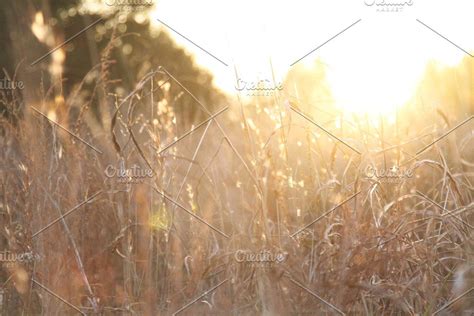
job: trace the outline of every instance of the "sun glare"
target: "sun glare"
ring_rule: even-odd
[[[216,83],[220,88],[229,93],[236,93],[236,82],[239,78],[249,82],[265,79],[283,81],[290,70],[300,64],[311,66],[319,59],[325,66],[326,78],[336,107],[348,112],[375,116],[392,114],[412,97],[428,63],[435,60],[441,66],[457,65],[466,54],[431,30],[426,26],[435,27],[441,33],[468,50],[474,47],[474,39],[468,38],[469,32],[461,32],[469,21],[469,10],[459,10],[458,7],[473,8],[468,0],[459,1],[456,6],[439,1],[406,1],[412,5],[402,5],[400,12],[381,12],[375,1],[340,1],[324,2],[325,11],[320,11],[321,6],[317,2],[292,1],[291,3],[282,1],[260,1],[256,3],[249,0],[241,1],[237,4],[216,4],[210,1],[182,3],[165,0],[159,2],[156,9],[152,14],[157,27],[163,27],[155,18],[159,18],[219,58],[221,62],[210,56],[177,34],[168,30],[178,43],[194,54],[198,63],[209,69],[214,74]],[[212,8],[215,19],[201,19],[194,13]],[[457,22],[444,23],[439,17],[452,11],[458,16]],[[293,94],[293,84],[283,87],[288,96]],[[183,12],[178,20],[175,15],[176,11]]]

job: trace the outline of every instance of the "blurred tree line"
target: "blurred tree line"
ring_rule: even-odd
[[[57,103],[62,101],[52,97],[59,94],[66,99],[80,86],[81,92],[78,98],[69,102],[89,103],[92,110],[100,117],[99,107],[113,108],[114,98],[126,96],[145,75],[161,66],[170,72],[194,95],[210,109],[221,107],[225,97],[213,87],[211,74],[197,66],[192,58],[181,48],[177,47],[168,34],[151,27],[147,9],[106,5],[105,2],[92,2],[98,10],[89,10],[83,1],[57,0],[26,0],[24,1],[1,1],[0,6],[0,28],[5,31],[0,33],[0,38],[3,48],[0,52],[0,63],[2,70],[11,77],[16,73],[16,79],[24,83],[25,88],[20,91],[21,99],[14,108],[21,113],[24,106],[30,104],[37,104],[50,98]],[[170,87],[174,100],[173,105],[175,112],[183,116],[186,122],[193,122],[207,116],[182,88],[175,84]],[[56,83],[51,73],[54,53],[34,64],[30,64],[101,18],[101,21],[63,46],[65,57],[60,69],[60,81]],[[43,43],[37,38],[44,33],[46,34]],[[5,115],[6,104],[2,104],[1,112]],[[166,75],[156,78],[165,80]]]

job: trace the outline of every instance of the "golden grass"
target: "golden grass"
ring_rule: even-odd
[[[466,118],[465,112],[447,109],[438,113],[425,111],[412,104],[401,110],[394,125],[383,119],[376,125],[363,117],[346,117],[330,109],[325,113],[283,94],[270,98],[258,98],[247,104],[231,103],[231,109],[158,155],[159,150],[188,130],[174,105],[170,87],[185,88],[178,77],[171,80],[162,69],[145,77],[125,101],[118,98],[108,124],[96,120],[90,109],[81,109],[80,121],[69,112],[57,120],[101,150],[100,154],[26,107],[22,114],[2,119],[2,180],[1,201],[3,246],[14,252],[35,251],[43,256],[39,262],[4,266],[2,276],[9,294],[2,305],[6,313],[63,315],[77,312],[32,282],[32,278],[86,313],[164,315],[178,311],[184,315],[321,315],[341,312],[353,315],[428,315],[436,312],[461,315],[473,310],[472,292],[452,301],[473,287],[473,166],[472,120],[413,159],[417,151]],[[154,178],[145,177],[128,184],[104,175],[108,165],[118,166],[122,163],[153,169]],[[386,170],[395,165],[412,169],[412,176],[393,179],[366,177],[366,167],[371,164]],[[265,263],[239,262],[235,256],[238,249],[253,253],[265,252],[286,254],[284,261]],[[290,103],[360,151],[361,156],[294,112],[289,106]],[[35,233],[95,193],[95,198],[39,234]],[[336,209],[331,208],[359,192],[356,196]],[[195,102],[193,106],[206,113],[205,105]],[[326,215],[303,230],[299,230],[322,215]]]

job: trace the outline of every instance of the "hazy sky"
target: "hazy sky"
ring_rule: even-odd
[[[162,0],[157,2],[153,16],[160,19],[198,44],[229,65],[227,67],[174,33],[170,32],[177,42],[194,54],[199,64],[211,70],[216,75],[216,83],[225,90],[234,91],[235,80],[234,65],[239,69],[240,76],[249,81],[269,77],[270,69],[269,63],[270,57],[278,79],[282,79],[294,62],[355,22],[361,21],[299,62],[310,65],[320,58],[328,67],[328,78],[339,106],[354,108],[374,108],[383,103],[387,107],[393,107],[409,98],[428,60],[434,59],[449,65],[459,62],[466,54],[421,24],[419,20],[471,53],[474,46],[472,15],[474,11],[474,0],[445,1],[433,0],[413,0],[412,5],[403,5],[402,12],[378,12],[376,5],[368,6],[363,0],[291,1],[214,1],[208,0],[194,1]],[[375,0],[364,0],[370,4]]]

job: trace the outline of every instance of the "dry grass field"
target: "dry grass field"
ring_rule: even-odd
[[[265,95],[236,98],[217,91],[205,75],[184,72],[187,62],[170,63],[182,50],[143,65],[135,58],[148,58],[149,50],[131,56],[125,65],[113,52],[123,48],[127,33],[120,35],[120,22],[108,31],[113,35],[95,50],[97,64],[85,70],[64,74],[80,64],[65,62],[66,50],[61,49],[45,60],[33,87],[27,84],[32,75],[20,69],[3,72],[10,82],[26,82],[25,88],[1,89],[0,140],[1,144],[0,231],[1,268],[0,315],[435,315],[474,315],[474,102],[473,59],[467,55],[458,65],[439,69],[430,64],[413,97],[391,117],[343,112],[332,106],[312,103],[311,88],[304,79],[306,69],[296,67],[279,88],[268,89]],[[324,85],[323,75],[311,80]],[[85,45],[86,37],[76,39]],[[159,45],[170,45],[165,38]]]

